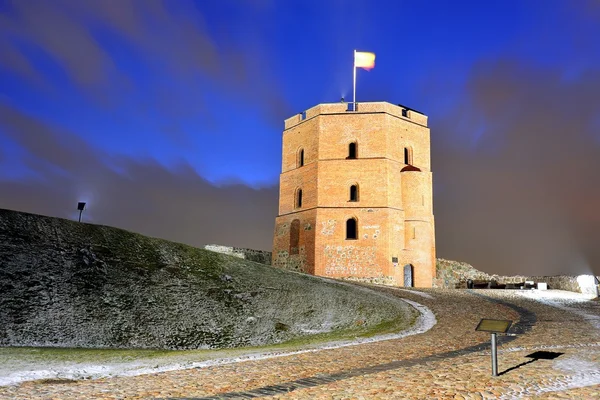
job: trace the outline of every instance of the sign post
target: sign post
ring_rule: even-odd
[[[501,320],[485,319],[481,319],[481,320],[476,328],[476,331],[483,331],[491,333],[491,340],[492,374],[494,377],[498,376],[497,349],[497,333],[506,334],[512,324],[512,320]]]

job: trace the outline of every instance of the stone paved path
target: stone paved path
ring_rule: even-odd
[[[545,304],[510,291],[425,290],[432,298],[393,288],[379,288],[384,291],[425,305],[435,313],[438,323],[426,333],[405,338],[277,358],[132,377],[124,377],[60,384],[25,383],[18,386],[0,387],[0,399],[181,399],[265,397],[284,399],[435,399],[553,398],[600,399],[600,307],[600,302]],[[499,351],[499,377],[490,377],[489,333],[474,332],[474,328],[483,317],[520,321],[516,329],[521,333],[515,338],[503,338]],[[552,360],[533,360],[527,356],[540,350],[562,354]]]

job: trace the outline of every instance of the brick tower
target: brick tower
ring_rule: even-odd
[[[431,287],[435,272],[434,216],[432,210],[432,175],[430,167],[430,135],[426,116],[414,110],[384,102],[359,103],[355,111],[346,103],[320,104],[286,120],[283,135],[282,172],[280,176],[279,214],[276,219],[273,252],[273,266],[334,278],[352,278],[401,286]]]

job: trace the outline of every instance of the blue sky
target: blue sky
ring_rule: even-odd
[[[66,206],[85,196],[90,203],[89,217],[94,221],[198,245],[209,241],[268,249],[277,208],[276,187],[281,166],[281,136],[284,119],[316,104],[352,98],[352,54],[354,49],[376,52],[376,67],[371,71],[358,71],[357,100],[403,103],[430,116],[438,250],[439,255],[471,261],[484,270],[501,269],[516,260],[532,258],[539,265],[549,262],[516,250],[509,257],[495,245],[512,229],[506,220],[551,198],[558,202],[538,218],[561,222],[554,235],[534,248],[541,251],[555,242],[576,243],[565,247],[561,257],[581,257],[588,269],[600,262],[600,256],[579,238],[597,230],[599,223],[593,202],[598,200],[599,173],[594,173],[600,136],[597,88],[600,60],[600,4],[597,0],[457,1],[371,1],[345,0],[298,1],[240,0],[199,1],[1,1],[0,9],[0,207],[70,217],[73,211]],[[553,157],[560,161],[562,140],[575,143],[565,151],[575,163],[550,174]],[[468,199],[503,188],[482,205],[482,217],[476,218]],[[552,193],[558,180],[575,181],[572,192],[586,195],[581,198]],[[498,223],[498,231],[482,244],[479,231]],[[511,197],[514,187],[531,194],[518,199]],[[541,225],[535,220],[529,234],[537,237]],[[198,226],[210,226],[213,234],[197,233]],[[108,192],[119,186],[117,202]],[[228,198],[237,190],[245,201]],[[256,214],[253,220],[243,214],[247,208]],[[146,211],[138,209],[141,197],[146,203]],[[530,156],[518,151],[524,142]],[[498,215],[484,210],[505,210]],[[478,249],[469,244],[475,236]]]

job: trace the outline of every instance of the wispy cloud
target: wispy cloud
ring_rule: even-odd
[[[0,207],[68,218],[73,217],[77,200],[87,201],[89,205],[85,218],[95,223],[115,226],[154,236],[199,246],[208,243],[215,243],[270,250],[275,217],[277,212],[277,186],[257,189],[241,184],[217,187],[209,183],[185,163],[170,169],[151,159],[140,161],[125,157],[111,157],[91,147],[72,133],[50,126],[3,103],[0,107],[0,123],[9,136],[27,152],[30,168],[38,178],[34,180],[0,181]]]
[[[278,83],[265,67],[264,61],[267,57],[267,50],[258,39],[251,43],[249,34],[243,44],[223,32],[218,35],[210,32],[199,8],[193,1],[165,2],[159,0],[110,2],[95,0],[76,2],[58,0],[54,2],[34,0],[25,2],[12,2],[6,11],[0,15],[0,31],[4,39],[0,43],[0,52],[3,56],[2,66],[33,84],[41,78],[46,82],[51,81],[47,71],[32,61],[38,51],[52,60],[66,75],[69,81],[94,101],[111,110],[123,106],[122,100],[126,94],[138,93],[144,96],[144,104],[170,118],[180,118],[206,113],[206,96],[216,89],[262,106],[262,112],[273,121],[278,123],[289,114],[291,108]],[[131,69],[124,54],[138,58],[146,68]],[[54,87],[55,93],[63,87]]]

